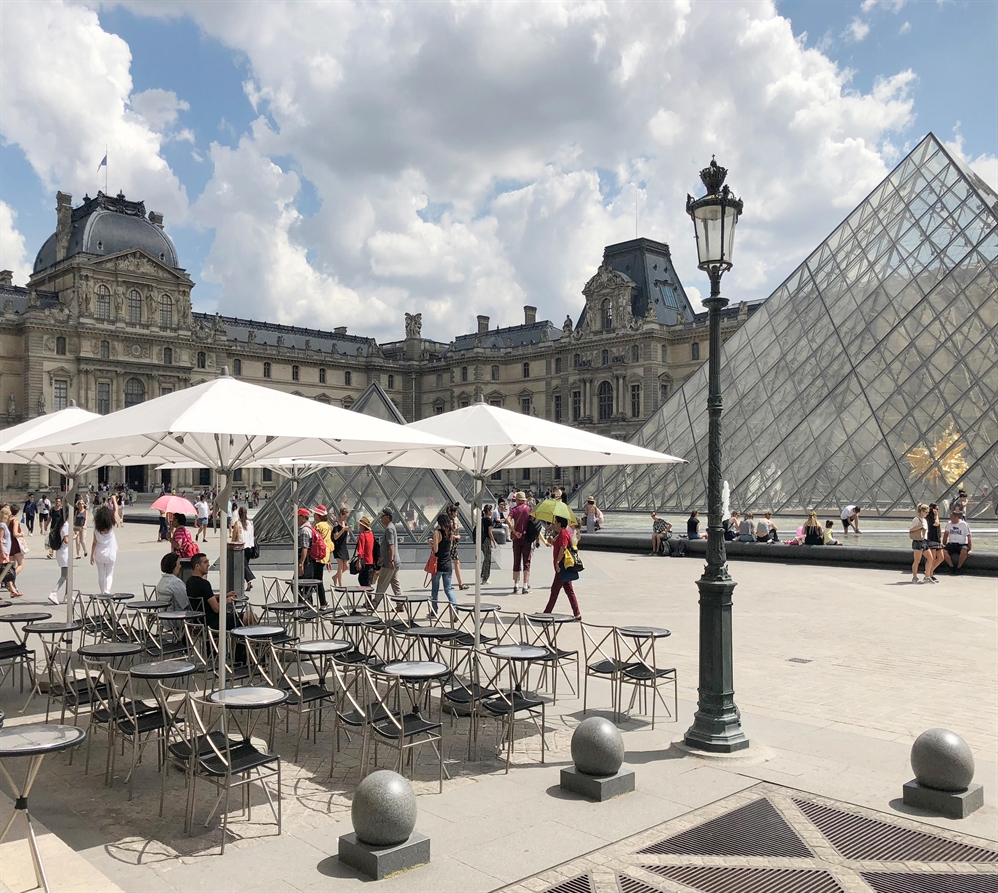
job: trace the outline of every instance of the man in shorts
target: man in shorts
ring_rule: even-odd
[[[953,511],[943,533],[944,559],[953,574],[959,573],[972,551],[972,537],[969,525],[962,515],[958,511]]]
[[[393,514],[390,509],[385,508],[380,517],[383,528],[380,545],[380,571],[376,585],[375,596],[373,602],[375,608],[379,605],[390,586],[395,597],[401,597],[403,592],[399,577],[400,559],[398,552],[398,540],[397,529],[393,520]]]
[[[518,589],[520,572],[522,567],[524,578],[522,592],[525,594],[530,592],[529,577],[533,543],[528,541],[527,534],[530,512],[526,494],[522,491],[517,491],[515,495],[515,504],[509,513],[509,523],[512,539],[513,563],[513,594],[517,593]]]
[[[656,555],[663,554],[662,545],[669,537],[671,533],[672,525],[664,519],[659,518],[657,512],[651,512],[651,518],[653,523],[652,546],[652,550],[651,555]]]
[[[50,521],[51,503],[47,496],[43,496],[37,503],[40,529],[40,531],[43,536],[48,534]]]
[[[206,542],[209,522],[210,507],[202,494],[194,505],[197,518],[197,528],[194,539],[196,543],[199,539]]]
[[[850,524],[856,534],[860,534],[859,523],[860,507],[852,504],[843,508],[840,515],[843,527],[843,533],[849,533]]]

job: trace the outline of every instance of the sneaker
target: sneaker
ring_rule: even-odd
[[[56,593],[51,593],[48,597],[48,601],[55,605],[61,604],[59,597]]]
[[[517,594],[518,592],[518,587],[514,585],[512,590],[512,594]]]
[[[529,593],[531,591],[529,586],[524,586],[521,593],[525,594]]]
[[[913,575],[911,582],[914,583],[919,583],[921,582],[917,576],[918,575],[914,576]]]

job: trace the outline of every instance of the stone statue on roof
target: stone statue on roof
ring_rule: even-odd
[[[421,338],[421,313],[412,314],[405,312],[405,328],[406,338]]]

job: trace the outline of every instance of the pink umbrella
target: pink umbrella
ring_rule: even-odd
[[[170,494],[165,494],[160,497],[151,505],[151,509],[174,514],[183,513],[192,519],[196,514],[196,510],[193,504],[185,498]]]

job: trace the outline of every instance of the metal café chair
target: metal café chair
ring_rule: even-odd
[[[558,643],[563,626],[575,626],[576,622],[570,615],[550,614],[524,614],[522,618],[523,640],[526,644],[536,645],[547,649],[550,655],[542,678],[546,684],[548,667],[551,675],[551,690],[553,703],[557,704],[558,682],[559,673],[571,688],[573,696],[577,696],[580,680],[579,653],[577,649],[565,649]],[[574,685],[565,666],[574,664],[576,677]]]
[[[313,743],[317,742],[317,735],[321,728],[324,706],[335,705],[336,691],[326,687],[324,679],[311,680],[303,667],[300,653],[293,644],[278,646],[272,640],[269,644],[272,685],[288,691],[288,699],[277,709],[285,711],[285,731],[289,731],[290,718],[293,713],[297,721],[297,733],[294,760],[298,760],[303,732],[311,731]]]
[[[619,676],[623,666],[615,626],[601,626],[580,622],[584,658],[583,681],[583,716],[587,711],[588,686],[590,678],[607,680],[610,684],[611,696],[611,707],[615,723],[619,719],[618,690]]]
[[[657,701],[661,703],[671,721],[678,721],[678,687],[676,667],[661,666],[658,644],[670,635],[668,630],[650,627],[618,627],[616,633],[622,666],[618,675],[618,707],[620,713],[630,713],[639,695],[642,710],[647,716],[649,693],[651,701],[652,730],[655,726]],[[628,708],[623,710],[623,685],[630,685],[633,689]],[[671,709],[660,689],[672,687],[673,703]]]

